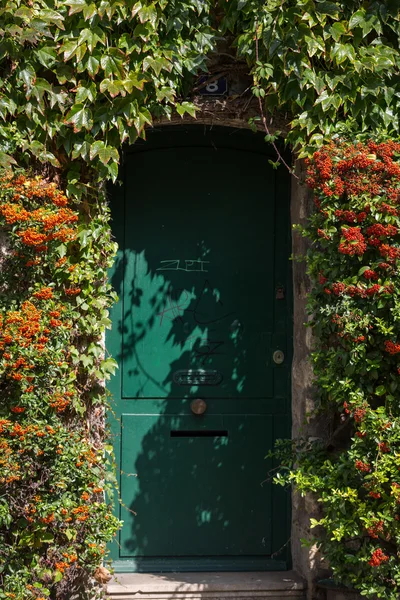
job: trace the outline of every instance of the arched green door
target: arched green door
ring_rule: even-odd
[[[109,386],[115,402],[115,415],[110,417],[120,474],[121,502],[117,510],[124,523],[118,540],[112,549],[116,571],[199,570],[254,570],[288,568],[289,511],[287,494],[267,481],[272,464],[265,458],[275,439],[290,436],[291,299],[290,262],[289,176],[283,167],[275,171],[268,163],[268,146],[253,133],[228,129],[195,127],[165,128],[149,133],[149,141],[138,144],[124,155],[123,186],[113,192],[113,222],[119,250],[111,280],[120,298],[112,313],[113,328],[107,339],[107,348],[119,363],[119,370]]]

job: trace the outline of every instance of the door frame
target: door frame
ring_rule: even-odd
[[[276,153],[272,146],[264,141],[264,134],[251,132],[247,129],[234,129],[228,126],[188,125],[162,125],[147,132],[148,140],[139,139],[134,145],[125,149],[120,170],[120,180],[125,181],[126,157],[137,153],[150,152],[154,149],[180,147],[201,146],[210,147],[210,134],[220,147],[266,155],[266,160],[276,161]],[[203,558],[199,569],[199,557],[179,557],[179,571],[233,571],[288,570],[292,567],[290,543],[291,501],[290,494],[287,494],[287,506],[285,523],[278,524],[287,530],[288,539],[282,548],[277,549],[276,555],[282,551],[283,560],[263,559],[260,565],[260,559],[243,561],[239,558],[231,558],[227,561],[217,558]],[[160,557],[148,560],[145,568],[138,559],[123,559],[119,557],[118,541],[114,541],[110,548],[110,555],[115,573],[148,572],[171,570],[171,559]],[[283,229],[287,236],[286,242],[290,256],[291,242],[290,200],[291,192],[290,176],[282,164],[276,171],[276,189],[283,190],[287,201],[280,206],[287,220],[287,226]],[[292,265],[288,259],[285,289],[287,296],[288,322],[293,323]],[[113,215],[113,234],[118,239],[124,239],[124,220],[122,211],[115,211]],[[124,266],[122,256],[119,252],[110,273],[110,281],[120,281],[123,277]],[[113,203],[123,206],[125,185],[110,186],[110,193]],[[111,435],[117,439],[120,434],[120,423],[110,410],[108,418]],[[111,395],[121,389],[120,372],[118,369],[107,387]],[[116,322],[122,318],[122,302],[116,302],[110,312],[111,321]],[[288,370],[290,379],[293,353],[293,325],[288,338]],[[119,351],[110,334],[106,334],[106,350],[115,357]],[[120,481],[118,467],[121,463],[120,443],[113,444],[117,469],[118,488]],[[115,515],[119,515],[122,502],[116,489],[114,504]],[[282,143],[278,142],[280,150],[286,161],[290,161],[290,153],[286,152]],[[279,243],[275,236],[275,255]],[[290,428],[291,416],[290,409],[287,416]],[[287,400],[291,407],[291,394]],[[188,134],[191,139],[188,144]]]

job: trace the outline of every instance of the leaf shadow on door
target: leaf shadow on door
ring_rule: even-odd
[[[246,376],[251,372],[242,314],[249,306],[245,295],[241,305],[223,301],[230,291],[214,287],[207,274],[202,274],[184,290],[173,283],[174,273],[159,272],[156,263],[151,269],[143,251],[134,253],[132,270],[126,265],[130,287],[124,291],[124,321],[119,325],[123,343],[122,355],[117,357],[121,366],[124,409],[121,426],[122,465],[121,490],[122,502],[130,509],[122,508],[124,524],[120,542],[120,556],[136,557],[138,568],[152,557],[190,558],[259,555],[269,556],[274,549],[271,544],[271,485],[265,482],[271,465],[265,458],[273,440],[273,424],[271,415],[252,414],[260,398],[248,398]],[[204,415],[193,415],[189,404],[198,397],[206,400],[207,409]]]
[[[274,367],[271,363],[271,336],[276,326],[274,308],[274,181],[265,156],[230,149],[174,148],[168,160],[163,149],[135,155],[133,163],[127,164],[126,194],[119,259],[112,282],[122,304],[122,318],[113,322],[114,334],[121,337],[121,352],[116,357],[120,366],[121,396],[115,399],[121,419],[120,438],[114,442],[121,446],[121,517],[124,522],[119,541],[119,558],[135,560],[137,570],[229,570],[231,558],[257,557],[262,565],[287,542],[287,495],[266,482],[271,464],[265,457],[275,438],[288,436],[286,368],[281,367],[283,385],[279,394],[274,393]],[[205,400],[208,410],[202,415],[193,415],[190,402],[198,398]],[[138,189],[134,169],[148,182]],[[207,185],[198,184],[201,173],[207,173]],[[172,181],[180,182],[171,192],[166,186]],[[243,177],[243,172],[252,173],[253,177]],[[226,190],[228,180],[231,192]]]

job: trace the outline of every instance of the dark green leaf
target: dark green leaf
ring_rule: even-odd
[[[84,129],[90,130],[93,126],[93,122],[92,113],[90,109],[84,107],[84,105],[77,103],[73,107],[66,116],[64,120],[65,124],[72,124],[73,126],[74,132],[78,132]]]
[[[315,7],[315,11],[318,13],[331,16],[334,17],[338,17],[340,10],[338,6],[335,3],[327,1],[323,1],[321,2],[317,2]]]
[[[349,28],[352,29],[355,27],[359,26],[363,27],[365,20],[365,10],[361,9],[361,10],[356,11],[351,17],[349,21]]]

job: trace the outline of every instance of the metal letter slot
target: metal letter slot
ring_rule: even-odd
[[[183,438],[204,437],[208,437],[217,438],[224,437],[224,438],[228,437],[228,430],[170,430],[170,438]]]
[[[273,354],[273,360],[275,364],[279,364],[278,365],[283,363],[285,358],[284,353],[280,350],[276,350]]]

